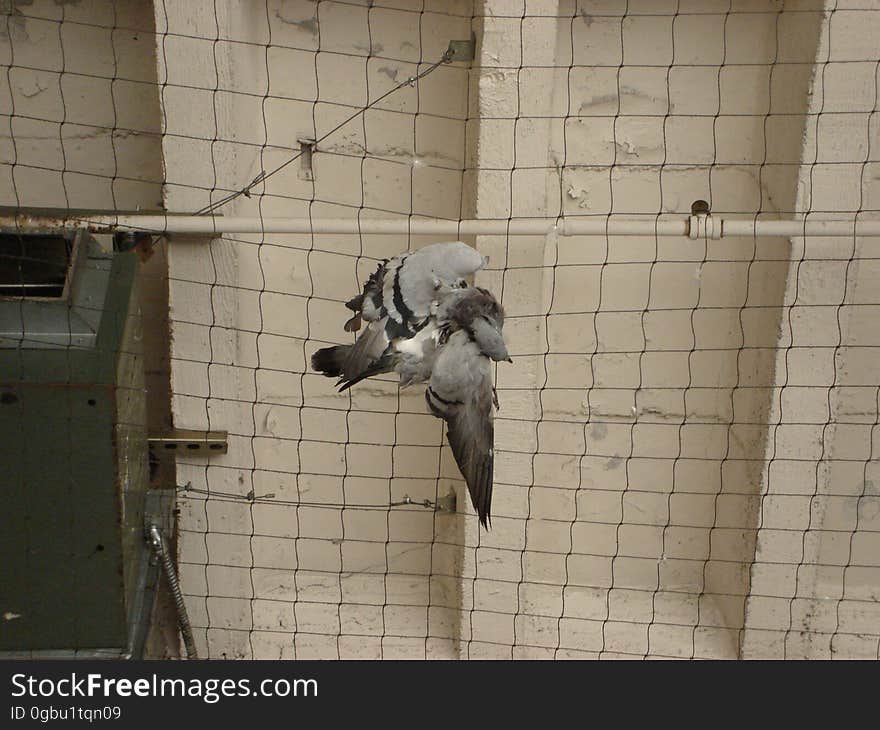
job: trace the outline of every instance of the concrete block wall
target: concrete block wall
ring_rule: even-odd
[[[158,209],[162,203],[162,179],[152,11],[149,5],[134,1],[65,3],[36,0],[32,2],[5,2],[0,5],[0,186],[0,201],[5,205],[113,209]]]

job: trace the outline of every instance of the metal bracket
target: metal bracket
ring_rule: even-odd
[[[144,530],[146,535],[151,525],[157,525],[165,534],[172,534],[175,528],[176,489],[169,488],[149,489],[145,495],[143,521]]]
[[[476,35],[472,34],[470,40],[454,40],[450,41],[445,55],[446,60],[450,62],[469,62],[475,60],[476,40]]]
[[[130,231],[121,231],[113,234],[113,248],[115,252],[128,252],[149,243],[152,237],[149,233]]]
[[[188,455],[205,455],[210,456],[228,453],[228,431],[205,431],[181,429],[175,429],[169,433],[148,437],[149,447],[155,452],[176,453],[184,452]]]
[[[722,223],[713,219],[707,202],[703,200],[697,200],[692,203],[688,227],[688,237],[693,240],[700,239],[720,239],[722,235]]]
[[[313,156],[316,149],[316,140],[307,138],[299,138],[298,141],[300,145],[300,167],[298,177],[302,180],[311,181],[314,179],[313,166]]]
[[[435,506],[436,511],[452,513],[455,513],[457,508],[457,496],[454,491],[450,491],[448,494],[442,497],[438,497]]]

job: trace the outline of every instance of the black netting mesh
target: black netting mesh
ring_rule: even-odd
[[[5,214],[50,207],[93,223],[100,213],[159,212],[162,222],[139,247],[149,428],[228,431],[228,454],[181,456],[154,466],[152,487],[177,489],[177,566],[199,654],[208,657],[337,658],[876,657],[880,648],[880,493],[875,482],[878,413],[876,239],[856,227],[877,219],[879,16],[877,3],[684,1],[666,2],[336,1],[56,3],[0,2],[0,198]],[[457,237],[490,257],[477,279],[504,302],[512,364],[499,364],[492,531],[480,530],[439,421],[428,414],[419,387],[402,390],[386,375],[340,394],[308,365],[316,348],[346,341],[344,306],[380,259]],[[757,236],[667,236],[661,224],[686,219],[697,200],[706,200],[715,219],[753,222]],[[25,284],[29,226],[18,218],[4,235],[4,285]],[[494,233],[427,233],[424,219],[496,221]],[[822,236],[810,223],[833,217],[852,227],[849,235]],[[474,33],[475,58],[457,61],[446,49]],[[570,220],[595,220],[602,235],[563,235]],[[202,233],[171,233],[182,214],[207,220]],[[0,332],[0,346],[19,354],[29,334]],[[168,652],[176,649],[171,605],[161,614]],[[773,219],[798,221],[780,236],[760,227]],[[325,233],[326,218],[353,222],[347,233]],[[372,233],[375,219],[399,222],[396,233]],[[612,227],[627,221],[650,225],[640,236]],[[24,312],[25,299],[13,291],[4,301]],[[523,225],[544,220],[546,235]]]

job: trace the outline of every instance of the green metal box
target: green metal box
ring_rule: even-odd
[[[64,242],[47,243],[32,235],[4,234],[0,254],[6,258],[5,279],[0,278],[0,486],[3,502],[0,520],[0,649],[5,655],[130,656],[142,587],[141,573],[149,558],[143,532],[144,500],[149,481],[146,403],[136,282],[136,256],[103,251],[85,232],[52,233]],[[60,290],[56,274],[44,269],[44,280],[56,277],[51,296],[40,296],[49,284],[20,263],[29,253],[64,249],[67,259]],[[14,265],[22,281],[10,283],[9,259],[19,257]]]

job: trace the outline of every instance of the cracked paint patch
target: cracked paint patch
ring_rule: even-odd
[[[283,23],[295,26],[314,36],[318,36],[319,26],[317,16],[303,19],[298,19],[284,14],[284,7],[277,9],[275,14]]]
[[[47,90],[48,86],[41,84],[38,80],[34,80],[32,83],[25,85],[20,84],[16,85],[17,90],[19,91],[24,98],[32,98]]]
[[[400,70],[396,68],[388,67],[384,66],[377,69],[377,72],[386,76],[393,81],[396,82],[398,81],[398,77]]]
[[[577,202],[578,208],[588,208],[589,206],[587,191],[582,188],[570,185],[566,191],[567,196],[571,199]]]

